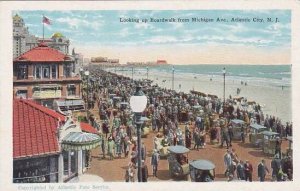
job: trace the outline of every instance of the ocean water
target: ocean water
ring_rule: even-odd
[[[226,69],[226,80],[233,80],[246,82],[248,84],[260,86],[291,87],[291,65],[174,65],[175,75],[186,76],[197,78],[206,78],[219,81],[223,80],[223,75],[222,71],[225,66]],[[155,73],[159,73],[172,74],[172,65],[166,65],[164,66],[150,67],[148,72]],[[146,72],[146,68],[136,68],[135,71],[138,72]]]

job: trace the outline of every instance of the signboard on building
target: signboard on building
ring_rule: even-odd
[[[61,90],[43,90],[39,91],[35,91],[32,96],[35,99],[42,99],[57,98],[61,97]]]

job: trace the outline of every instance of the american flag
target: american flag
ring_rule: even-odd
[[[44,16],[43,15],[43,19],[42,22],[48,25],[51,25],[51,23],[50,19]]]

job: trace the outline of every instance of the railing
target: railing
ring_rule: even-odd
[[[58,182],[58,172],[53,172],[55,173],[44,174],[46,175],[31,176],[25,177],[13,178],[13,183],[49,183],[50,181],[50,176],[56,175],[55,176],[55,181],[53,182]]]

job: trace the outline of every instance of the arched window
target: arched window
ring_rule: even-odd
[[[58,42],[62,42],[62,39],[60,38],[59,37]]]

